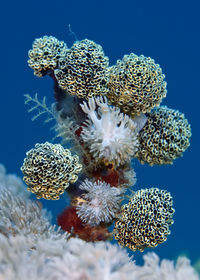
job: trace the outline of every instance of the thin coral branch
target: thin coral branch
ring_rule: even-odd
[[[37,92],[34,97],[32,97],[28,94],[25,94],[25,103],[26,105],[30,105],[30,103],[36,104],[34,105],[28,109],[29,114],[30,113],[34,111],[35,112],[36,110],[36,116],[35,114],[32,118],[32,121],[36,120],[37,118],[46,113],[47,115],[48,113],[48,118],[43,122],[47,123],[51,121],[56,119],[55,115],[52,110],[53,109],[49,109],[46,103],[46,96],[43,97],[42,101],[39,101],[38,96]]]

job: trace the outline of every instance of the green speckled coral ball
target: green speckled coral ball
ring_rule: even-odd
[[[63,41],[59,41],[59,40],[52,36],[43,36],[42,38],[38,38],[34,40],[32,47],[28,54],[29,56],[28,65],[34,70],[34,74],[39,77],[42,77],[49,73],[57,67],[59,59],[66,56],[67,50],[67,46]]]
[[[38,199],[41,198],[53,200],[59,199],[60,195],[64,193],[65,189],[69,186],[70,183],[74,183],[78,178],[77,174],[81,172],[82,166],[79,162],[79,158],[76,154],[72,156],[70,151],[68,149],[64,149],[60,144],[52,144],[48,142],[43,143],[45,144],[36,144],[35,147],[26,153],[26,157],[22,166],[21,169],[24,175],[24,181],[28,186],[28,190],[35,194]]]
[[[138,250],[142,252],[145,248],[149,248],[156,247],[157,245],[166,241],[167,237],[170,233],[169,226],[173,224],[173,220],[172,217],[174,213],[174,209],[172,207],[173,202],[172,197],[169,192],[155,188],[148,189],[142,189],[136,192],[132,197],[129,202],[121,207],[120,215],[116,222],[114,232],[115,238],[121,246],[125,246],[129,248],[134,251]]]
[[[87,99],[93,96],[98,95],[103,95],[108,91],[106,86],[108,81],[109,70],[108,72],[109,61],[108,57],[105,56],[102,47],[91,40],[85,39],[84,40],[75,42],[65,57],[61,58],[59,62],[59,69],[55,69],[55,75],[59,85],[62,89],[67,91],[71,95],[75,95],[80,98],[84,98]]]
[[[132,52],[130,55],[125,55],[122,60],[118,60],[116,65],[112,66],[110,69],[110,77],[108,85],[109,91],[107,95],[108,98],[111,103],[112,104],[118,107],[125,113],[131,116],[139,115],[141,113],[145,113],[150,111],[154,107],[159,105],[164,97],[166,97],[167,90],[166,89],[166,83],[164,80],[165,76],[162,72],[161,68],[152,58],[143,56],[143,55],[138,56]]]
[[[140,132],[138,137],[139,143],[138,150],[135,155],[141,163],[147,163],[151,165],[172,164],[175,159],[182,156],[183,152],[190,146],[191,129],[190,125],[184,115],[177,110],[171,109],[165,106],[160,106],[162,107],[155,108],[149,113],[147,115],[148,120],[143,128]]]

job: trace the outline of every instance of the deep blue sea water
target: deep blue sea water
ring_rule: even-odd
[[[43,125],[42,118],[32,122],[24,103],[24,94],[28,93],[34,95],[36,91],[40,97],[47,96],[47,102],[53,102],[53,85],[50,78],[36,78],[27,64],[27,52],[31,48],[33,40],[44,35],[52,35],[60,40],[64,40],[70,47],[75,39],[70,34],[68,28],[69,23],[79,40],[87,38],[101,44],[106,54],[110,59],[112,65],[125,54],[134,53],[152,57],[161,66],[166,77],[168,93],[162,104],[166,105],[171,108],[178,109],[185,114],[192,127],[192,134],[191,145],[185,153],[183,157],[176,160],[173,165],[158,167],[141,166],[136,160],[133,165],[137,174],[137,189],[147,187],[158,187],[166,189],[173,195],[176,212],[174,217],[175,223],[171,228],[172,232],[167,241],[156,248],[155,252],[162,258],[174,258],[181,253],[186,253],[194,262],[200,255],[200,243],[199,239],[200,225],[199,221],[200,209],[200,170],[199,166],[200,152],[199,114],[200,106],[200,25],[199,14],[200,6],[199,1],[159,1],[111,0],[59,1],[33,0],[23,1],[9,1],[1,3],[0,16],[1,35],[0,53],[1,57],[0,64],[1,95],[0,104],[0,162],[5,165],[9,173],[15,173],[22,176],[20,169],[26,152],[38,142],[50,141],[52,136],[47,125]],[[45,206],[52,210],[55,217],[65,206],[64,198],[56,202],[44,202]],[[136,259],[140,259],[143,253],[135,253]]]

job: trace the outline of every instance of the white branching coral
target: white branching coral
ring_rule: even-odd
[[[59,279],[82,280],[82,279],[89,280],[95,279],[98,280],[136,280],[136,266],[126,253],[126,251],[115,245],[105,242],[87,243],[77,238],[73,238],[68,241],[68,247],[67,251],[63,256],[62,260],[57,259],[49,265],[49,275],[54,279]]]
[[[30,237],[19,235],[7,238],[0,234],[0,280],[19,280],[23,279],[38,280],[64,280],[62,279],[71,280],[90,280],[95,279],[100,280],[104,279],[115,280],[119,280],[123,279],[130,280],[135,280],[134,276],[136,272],[136,266],[127,255],[126,251],[115,245],[103,242],[94,243],[87,243],[77,238],[73,238],[68,241],[60,240],[53,240],[49,238],[42,241],[38,239],[35,243]]]
[[[145,255],[144,256],[144,264],[142,267],[138,267],[137,276],[136,280],[142,280],[146,279],[151,280],[189,280],[187,279],[194,280],[199,280],[199,278],[196,272],[190,263],[190,260],[185,257],[179,257],[175,265],[173,261],[172,261],[165,259],[161,261],[160,260],[158,256],[154,253],[149,253]]]
[[[137,150],[138,146],[136,123],[132,120],[126,115],[120,112],[120,108],[108,106],[106,98],[101,96],[96,98],[90,98],[87,104],[85,101],[80,105],[83,111],[88,115],[89,119],[86,121],[82,131],[81,136],[84,142],[89,149],[90,153],[96,158],[100,158],[107,162],[115,162],[116,166],[122,164],[130,160],[130,157],[134,155]]]
[[[48,272],[49,267],[49,263],[53,262],[53,258],[61,258],[64,253],[67,249],[67,241],[61,237],[57,239],[51,236],[49,236],[44,239],[35,239],[30,236],[25,236],[21,234],[14,236],[5,237],[4,235],[0,234],[0,280],[19,280],[23,279],[36,280],[42,280],[49,279],[53,280]],[[46,278],[47,273],[48,277]]]
[[[108,184],[102,181],[94,182],[90,181],[87,179],[78,187],[82,190],[86,191],[81,197],[83,202],[77,206],[77,213],[81,220],[90,224],[91,225],[97,225],[101,222],[105,222],[107,223],[111,221],[119,211],[123,193],[124,193],[124,189],[120,188],[112,187]]]
[[[61,237],[62,233],[60,229],[56,230],[54,226],[51,225],[48,219],[44,214],[45,214],[40,203],[33,201],[29,199],[24,200],[22,197],[18,196],[11,192],[4,189],[0,194],[0,232],[7,236],[21,234],[25,236],[31,236],[35,239],[46,238],[50,236],[53,238],[58,239]]]
[[[154,253],[150,253],[144,256],[144,266],[137,266],[132,259],[130,259],[125,250],[116,245],[105,242],[88,243],[77,238],[72,238],[67,241],[63,239],[56,239],[47,238],[44,240],[39,240],[34,241],[30,236],[16,235],[8,238],[1,234],[0,235],[0,280],[19,280],[23,279],[36,280],[64,280],[90,280],[94,279],[99,280],[105,279],[114,280],[191,280],[198,280],[200,279],[187,258],[179,257],[175,265],[172,261],[166,260],[159,261],[159,257]]]
[[[8,174],[6,173],[6,169],[3,164],[0,164],[0,192],[5,189],[10,191],[16,195],[20,195],[20,197],[27,198],[31,195],[30,194],[27,190],[21,178],[17,176],[14,174]]]

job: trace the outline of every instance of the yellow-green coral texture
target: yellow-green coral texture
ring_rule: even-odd
[[[108,68],[109,62],[108,57],[105,56],[102,47],[91,40],[86,39],[84,40],[75,42],[65,57],[61,58],[59,62],[59,69],[55,69],[55,75],[57,79],[58,83],[61,88],[65,90],[71,95],[75,95],[80,98],[84,98],[88,99],[94,95],[101,95],[106,93],[107,91],[106,85],[108,81],[108,75],[109,73]]]
[[[115,232],[115,238],[121,246],[125,246],[129,248],[134,251],[137,250],[144,251],[145,248],[155,247],[162,242],[166,241],[167,237],[170,233],[169,226],[173,224],[173,220],[172,218],[174,211],[172,207],[173,201],[171,196],[169,192],[155,188],[151,188],[149,189],[142,189],[136,192],[133,196],[128,203],[122,206],[120,215],[115,225],[114,234]]]
[[[34,70],[34,74],[39,77],[41,77],[47,74],[48,74],[58,66],[58,62],[61,57],[65,57],[67,52],[67,46],[63,41],[59,41],[59,40],[52,36],[44,36],[41,38],[35,39],[33,43],[32,48],[28,53],[29,57],[28,63],[30,67]]]
[[[110,79],[108,85],[109,91],[107,95],[111,103],[119,107],[125,113],[129,115],[134,116],[143,113],[149,112],[154,107],[159,105],[162,100],[166,95],[166,83],[164,80],[165,76],[162,72],[161,68],[152,58],[143,56],[143,55],[138,56],[132,52],[130,55],[125,55],[122,60],[118,60],[116,65],[112,66],[110,70]]]
[[[28,190],[35,194],[37,198],[41,198],[55,200],[59,199],[60,196],[69,185],[70,183],[74,183],[78,178],[77,174],[82,170],[82,166],[79,162],[79,158],[76,154],[72,156],[70,151],[68,149],[64,149],[60,144],[52,144],[48,142],[43,143],[45,144],[36,144],[35,147],[26,153],[26,157],[22,166],[21,169],[24,175],[24,180],[28,186]]]
[[[182,153],[190,146],[191,129],[190,125],[184,115],[177,110],[167,108],[166,106],[160,106],[162,107],[155,108],[149,113],[147,115],[148,120],[142,130],[140,131],[138,139],[139,139],[139,146],[135,156],[139,159],[141,163],[147,163],[153,165],[172,164],[174,160],[182,155]]]

